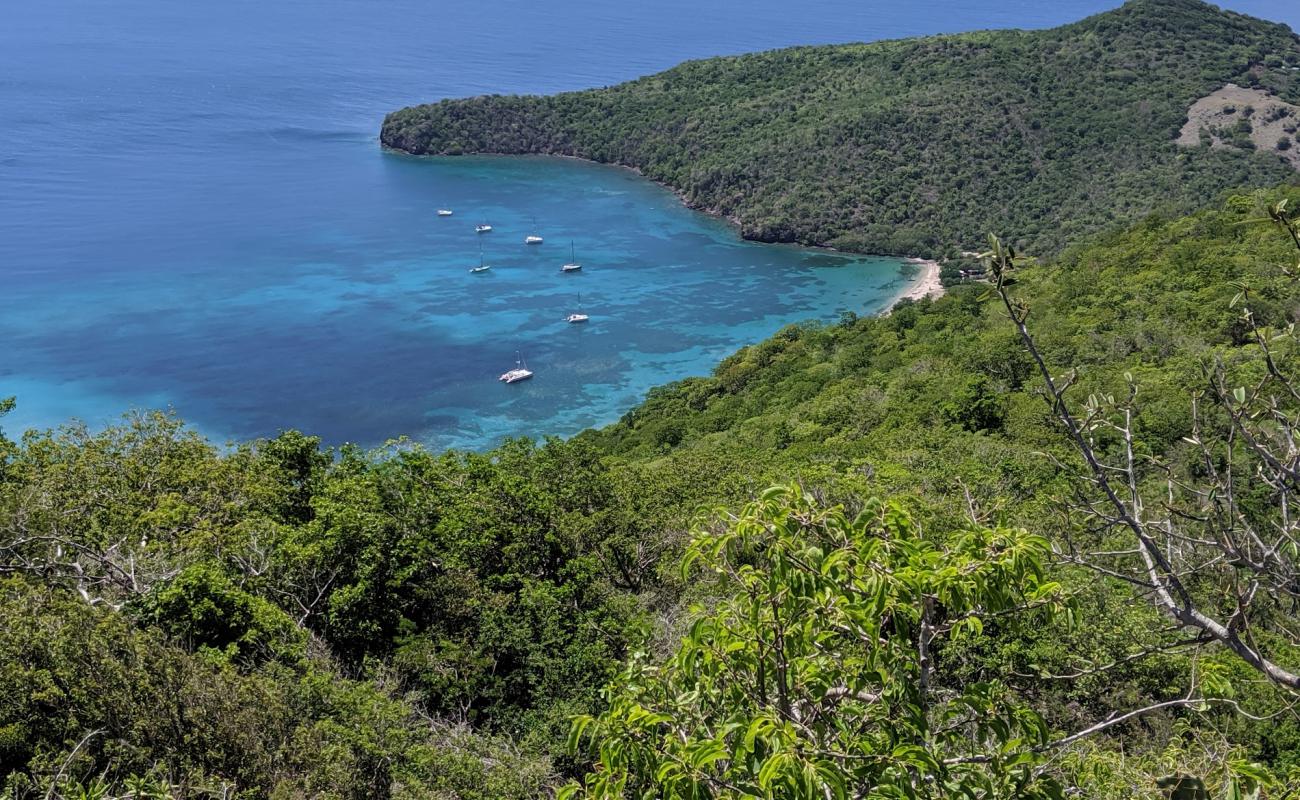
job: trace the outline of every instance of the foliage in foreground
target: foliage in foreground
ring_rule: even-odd
[[[180,796],[245,797],[416,797],[444,791],[449,798],[533,798],[553,777],[546,759],[525,755],[506,743],[449,726],[436,726],[386,689],[385,682],[347,680],[318,663],[268,663],[244,669],[212,650],[194,653],[170,643],[160,630],[137,627],[130,617],[103,607],[92,607],[68,592],[16,578],[0,579],[0,615],[7,623],[0,641],[0,768],[8,795],[17,798],[100,791],[124,794],[150,787]]]
[[[734,797],[797,798],[998,796],[1059,797],[1059,785],[1035,770],[1049,737],[1046,722],[997,679],[955,684],[946,679],[943,650],[949,639],[982,635],[986,625],[1027,626],[1047,624],[1062,607],[1062,587],[1043,578],[1047,541],[1018,530],[977,528],[946,534],[926,533],[899,505],[872,500],[852,519],[839,507],[823,509],[796,487],[769,490],[722,531],[704,533],[691,544],[683,568],[722,576],[732,596],[708,611],[701,608],[674,657],[661,666],[636,658],[610,691],[610,709],[598,718],[579,718],[572,733],[599,753],[598,768],[587,777],[584,794],[593,797]]]
[[[616,672],[626,642],[640,635],[636,598],[613,588],[603,544],[619,524],[607,516],[616,490],[588,448],[555,443],[544,449],[520,442],[488,456],[431,454],[404,446],[370,456],[348,448],[335,459],[319,451],[319,441],[293,433],[223,453],[170,417],[146,414],[94,435],[81,426],[28,436],[7,451],[0,479],[0,554],[9,577],[3,585],[3,619],[13,620],[0,635],[0,774],[17,795],[41,794],[50,783],[102,779],[115,787],[132,775],[158,774],[190,791],[221,786],[252,795],[383,796],[439,790],[455,797],[530,797],[554,775],[546,750],[558,751],[569,714],[588,708],[601,684]]]

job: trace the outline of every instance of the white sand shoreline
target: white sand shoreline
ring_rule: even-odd
[[[940,265],[937,261],[918,258],[907,258],[906,262],[918,266],[919,272],[910,278],[904,289],[894,298],[891,308],[903,299],[920,300],[928,295],[934,299],[942,297],[945,291],[940,279]]]

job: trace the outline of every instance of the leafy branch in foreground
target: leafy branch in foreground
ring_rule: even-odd
[[[1234,360],[1208,359],[1204,366],[1205,387],[1191,398],[1192,431],[1181,459],[1146,452],[1136,434],[1141,415],[1140,388],[1130,373],[1123,397],[1094,394],[1080,405],[1067,397],[1077,375],[1055,376],[1029,328],[1029,308],[1011,295],[1009,279],[1017,254],[992,235],[989,250],[983,254],[1004,307],[1043,380],[1046,400],[1084,464],[1072,510],[1083,515],[1085,533],[1063,543],[1063,558],[1132,584],[1180,625],[1200,632],[1193,644],[1219,643],[1285,691],[1300,692],[1300,663],[1293,650],[1300,641],[1294,615],[1300,604],[1300,389],[1294,321],[1279,331],[1260,323],[1251,308],[1251,293],[1244,288],[1236,299],[1253,343],[1232,354]],[[1278,225],[1300,249],[1298,221],[1283,201],[1270,205],[1262,221]]]
[[[573,726],[571,744],[591,743],[598,751],[598,765],[581,786],[571,785],[560,796],[693,798],[700,797],[840,798],[873,796],[945,797],[957,795],[1057,797],[1060,788],[1037,768],[1039,751],[1050,745],[1047,724],[997,680],[950,685],[939,670],[944,643],[958,638],[981,636],[986,626],[1035,625],[1068,613],[1061,587],[1042,576],[1047,541],[1017,529],[976,527],[944,536],[930,535],[896,503],[872,501],[853,519],[841,507],[822,508],[796,487],[771,489],[721,530],[698,533],[684,560],[685,569],[719,576],[735,594],[708,612],[701,609],[675,656],[661,667],[637,658],[608,692],[609,710],[598,718],[580,717]]]

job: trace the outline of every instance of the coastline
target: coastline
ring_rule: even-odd
[[[890,308],[903,300],[919,300],[928,296],[934,299],[938,299],[944,295],[945,291],[940,278],[940,264],[934,260],[919,258],[905,258],[906,262],[919,268],[919,273],[910,278],[902,291],[896,296],[891,304]]]
[[[778,245],[785,244],[802,247],[863,255],[871,255],[900,258],[905,262],[920,268],[919,274],[908,278],[903,289],[880,314],[885,316],[901,300],[919,300],[927,296],[937,300],[946,293],[940,279],[940,264],[934,260],[917,257],[906,257],[895,254],[865,253],[850,250],[845,252],[826,244],[794,242],[777,242],[747,236],[738,219],[689,202],[683,191],[667,183],[648,176],[638,167],[617,162],[603,161],[563,153],[502,153],[484,152],[462,153],[454,155],[411,152],[402,148],[384,144],[381,137],[381,149],[398,155],[415,158],[454,158],[466,156],[480,156],[514,158],[526,157],[568,159],[601,166],[626,170],[672,193],[685,208],[725,222],[732,226],[740,239],[757,243]]]
[[[739,220],[731,215],[723,215],[715,210],[697,205],[688,201],[683,190],[664,182],[647,176],[639,167],[615,162],[603,162],[578,156],[559,154],[535,154],[544,157],[554,157],[570,159],[603,166],[609,166],[630,171],[642,179],[658,185],[674,194],[685,208],[723,221],[731,225],[742,240],[775,245],[787,244],[802,247],[863,255],[873,255],[900,258],[906,263],[918,268],[917,274],[907,277],[902,291],[892,299],[888,307],[877,314],[886,317],[899,302],[905,300],[918,301],[928,296],[935,301],[944,296],[945,288],[941,281],[941,266],[938,260],[890,254],[858,253],[854,251],[841,251],[829,245],[820,243],[807,244],[799,242],[775,242],[747,236]],[[397,150],[408,155],[415,155],[403,150]]]

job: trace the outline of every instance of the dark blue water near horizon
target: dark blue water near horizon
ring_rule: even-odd
[[[567,434],[615,419],[656,384],[706,372],[727,354],[791,322],[879,311],[907,281],[898,262],[742,242],[727,225],[683,209],[671,194],[622,170],[557,159],[413,159],[380,151],[375,137],[385,112],[413,103],[480,93],[547,93],[616,83],[693,58],[803,44],[861,41],[982,28],[1052,26],[1115,6],[1113,0],[881,3],[850,0],[599,3],[240,0],[209,4],[135,0],[48,0],[7,6],[0,27],[0,396],[17,394],[20,407],[2,423],[11,432],[82,418],[97,428],[129,408],[169,407],[217,440],[269,435],[286,426],[369,445],[403,434],[436,446],[484,447],[507,435]],[[1231,3],[1233,9],[1300,26],[1300,9],[1277,0]],[[533,382],[507,388],[495,380],[518,350],[538,373]],[[571,243],[586,266],[580,275],[559,275]],[[561,315],[580,308],[593,317],[586,327],[564,325]],[[470,277],[481,237],[491,274]],[[483,218],[494,222],[495,233],[476,238],[471,226]],[[526,249],[521,237],[536,228],[546,244]],[[446,220],[432,213],[445,204],[458,212]]]

